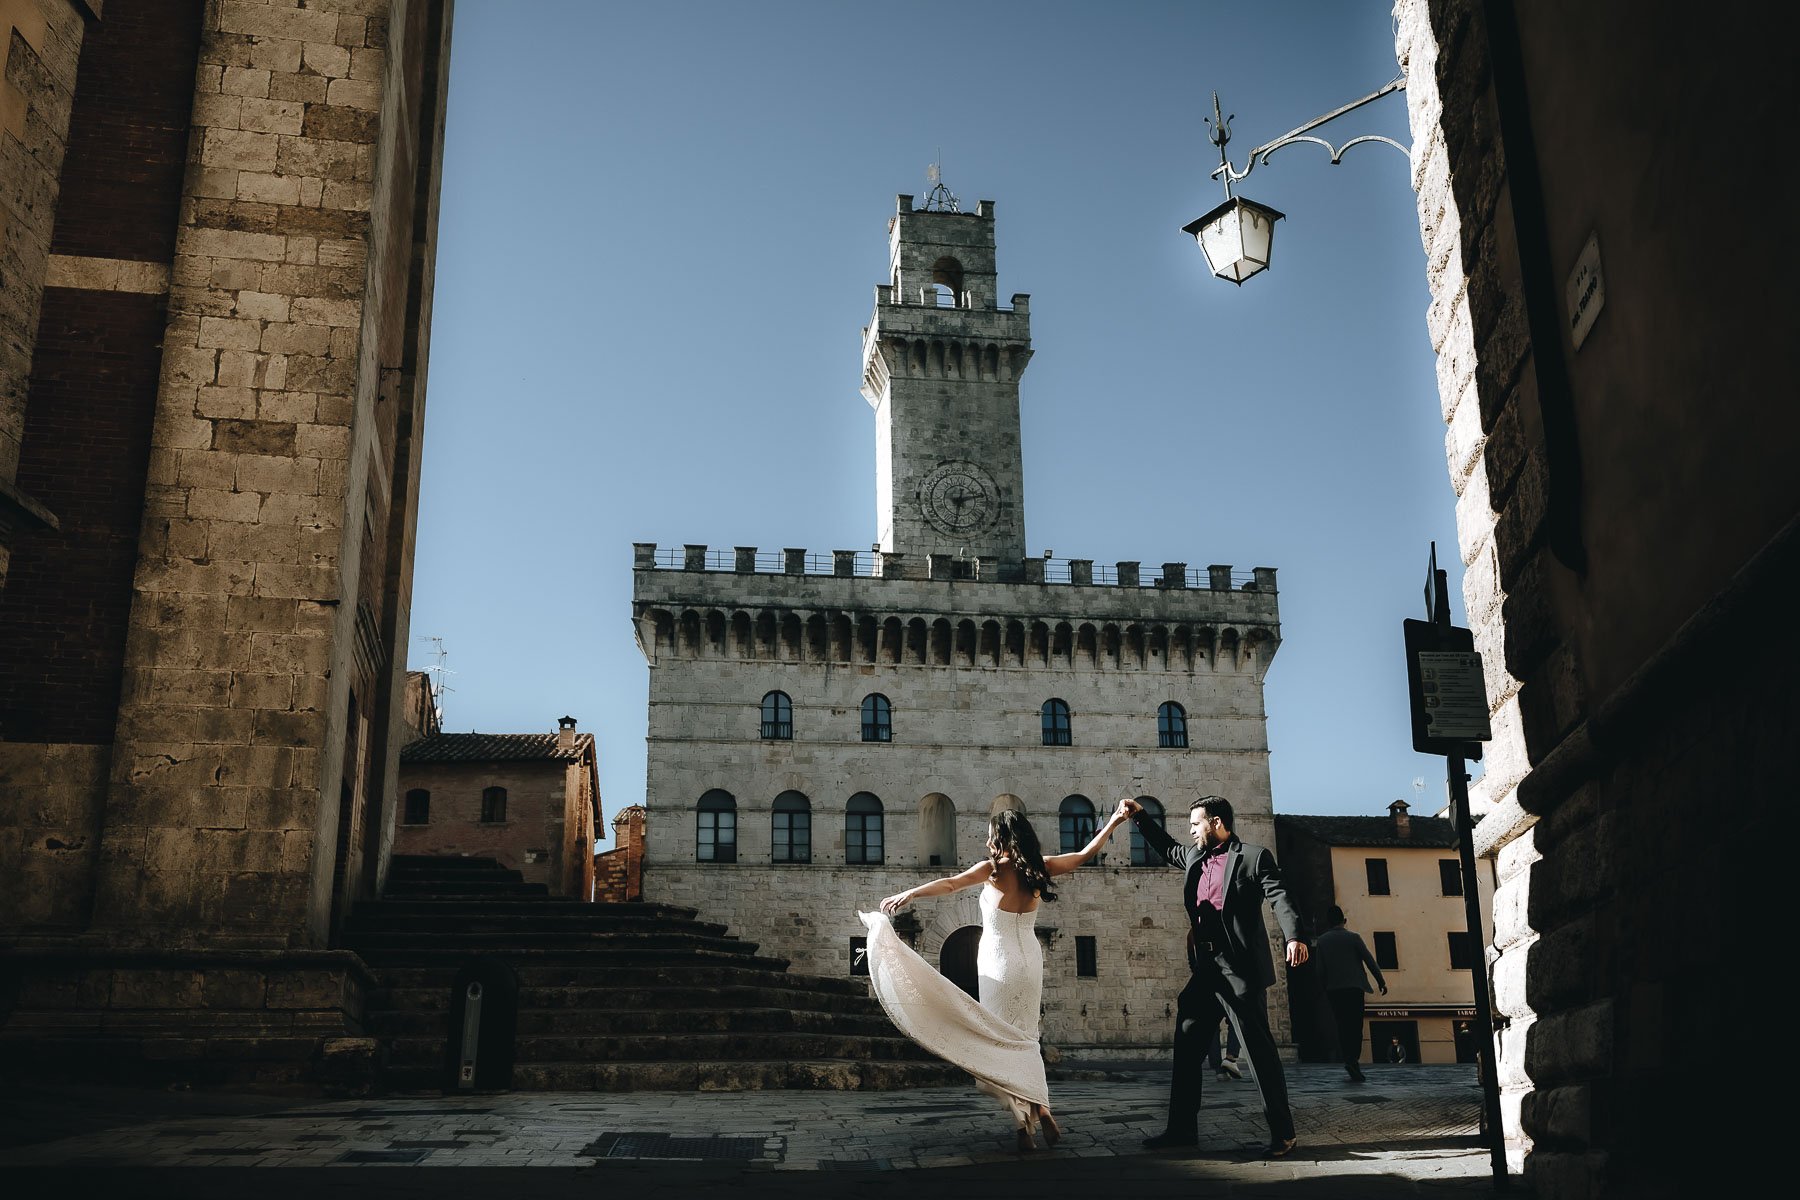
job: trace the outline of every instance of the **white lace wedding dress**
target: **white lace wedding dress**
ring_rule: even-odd
[[[1016,914],[1000,909],[1001,890],[983,883],[979,902],[983,925],[977,953],[979,1004],[921,957],[895,933],[888,917],[880,912],[858,913],[868,930],[868,965],[874,992],[896,1027],[922,1047],[974,1075],[980,1089],[1001,1099],[1020,1128],[1033,1129],[1035,1106],[1048,1106],[1047,1080],[1039,1043],[1042,954],[1035,932],[1036,911]]]

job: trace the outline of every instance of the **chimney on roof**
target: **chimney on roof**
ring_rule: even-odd
[[[575,744],[577,720],[571,716],[565,715],[559,719],[559,724],[557,745],[559,749],[572,749]]]
[[[1410,830],[1409,805],[1403,800],[1395,800],[1388,808],[1394,827],[1395,836],[1399,838],[1410,838]]]

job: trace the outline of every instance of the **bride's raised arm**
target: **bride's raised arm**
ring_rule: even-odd
[[[984,858],[956,875],[939,878],[886,898],[880,904],[881,910],[890,916],[909,903],[919,898],[946,895],[986,881],[992,871],[992,865]]]
[[[1071,873],[1092,859],[1102,850],[1116,828],[1130,818],[1125,807],[1122,803],[1111,815],[1086,846],[1080,851],[1045,857],[1044,861],[1049,875],[1054,877]]]

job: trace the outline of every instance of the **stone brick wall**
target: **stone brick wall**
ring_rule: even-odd
[[[55,526],[53,511],[18,487],[16,477],[24,429],[25,400],[46,272],[86,17],[83,5],[66,0],[0,0],[0,149],[0,590],[4,590],[14,536],[25,531]]]
[[[1797,705],[1789,678],[1797,631],[1786,613],[1800,569],[1800,486],[1785,459],[1800,433],[1800,413],[1781,402],[1795,375],[1793,245],[1722,259],[1688,236],[1692,214],[1679,201],[1694,139],[1706,139],[1716,194],[1760,194],[1771,177],[1757,117],[1719,125],[1707,112],[1776,113],[1792,109],[1796,88],[1779,44],[1663,6],[1637,8],[1405,0],[1395,6],[1397,50],[1407,72],[1420,214],[1433,299],[1427,322],[1437,348],[1470,616],[1489,669],[1497,739],[1482,788],[1496,809],[1477,829],[1478,850],[1497,861],[1493,964],[1505,1122],[1540,1196],[1664,1196],[1729,1185],[1734,1163],[1666,1153],[1668,1144],[1731,1144],[1741,1126],[1737,1107],[1671,1104],[1697,1054],[1715,1065],[1711,1084],[1744,1095],[1755,1089],[1767,994],[1738,982],[1759,954],[1748,913],[1775,911]],[[1567,280],[1591,238],[1606,282],[1604,307],[1578,347]]]
[[[617,903],[642,899],[645,808],[640,805],[632,805],[620,811],[613,820],[614,848],[594,856],[595,881],[594,896],[597,901]]]
[[[352,980],[317,954],[354,897],[374,894],[389,837],[399,751],[450,7],[441,0],[8,2],[6,320],[38,306],[13,280],[44,281],[27,409],[19,416],[16,360],[0,361],[0,475],[12,489],[12,457],[71,514],[57,532],[26,532],[0,609],[0,924],[9,941],[67,952],[108,973],[112,992],[174,984],[155,956],[181,957],[185,972],[211,952],[258,962],[333,993],[331,1003],[283,1052],[305,1055],[353,1027],[358,1000]],[[111,1014],[88,1034],[124,1037],[134,1021],[173,1037],[172,1013],[205,1027],[210,993],[150,1017],[153,1007],[95,1001]],[[21,145],[61,192],[11,171]]]

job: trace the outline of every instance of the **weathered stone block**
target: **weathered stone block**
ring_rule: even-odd
[[[200,972],[188,970],[141,970],[119,969],[114,972],[110,996],[110,1007],[114,1009],[180,1009],[201,1007],[204,995],[203,978]]]
[[[286,456],[295,453],[296,427],[290,424],[256,420],[241,420],[227,419],[214,422],[214,448],[236,452],[249,456]],[[266,478],[256,465],[257,459],[246,458],[240,470],[240,484],[248,490],[277,490],[263,488],[260,482]],[[311,472],[303,472],[301,477],[311,480]]]

